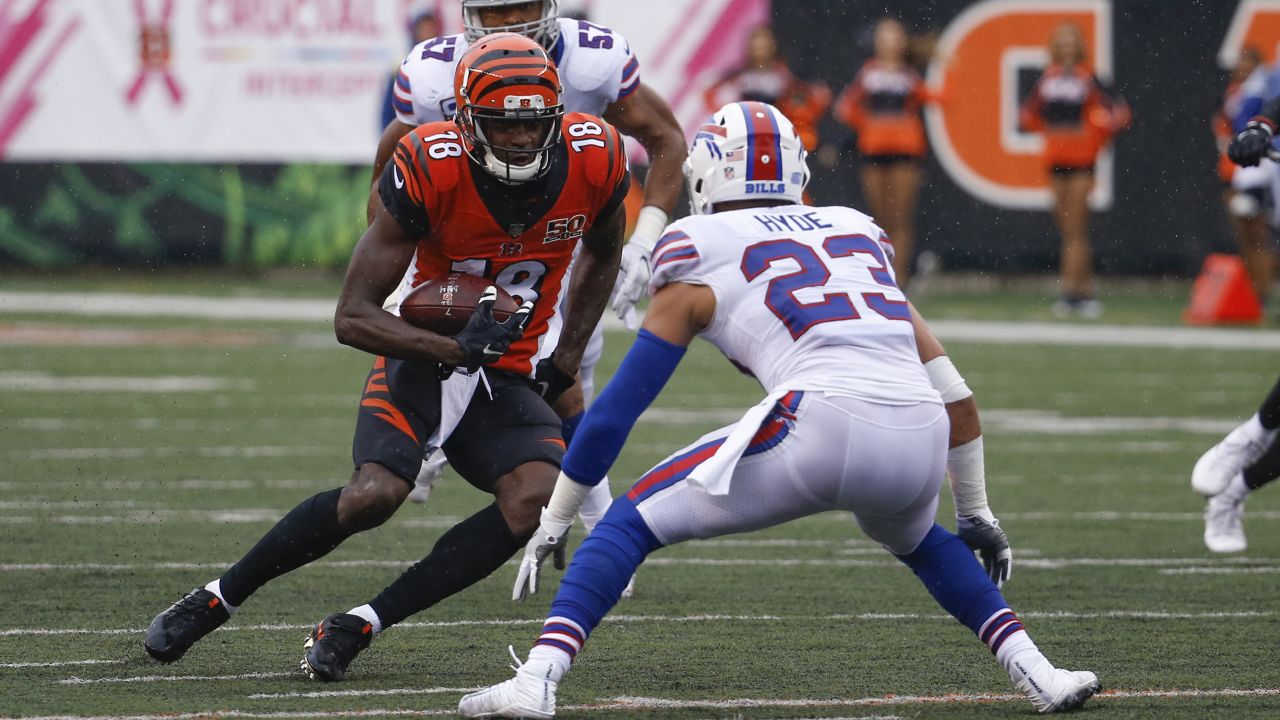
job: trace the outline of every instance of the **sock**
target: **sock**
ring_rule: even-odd
[[[372,633],[375,638],[382,630],[383,626],[381,620],[378,615],[369,604],[365,604],[347,611],[348,613],[362,618],[372,626]]]
[[[572,417],[562,420],[562,428],[561,426],[562,437],[566,445],[570,444],[575,433],[582,420],[585,415],[585,410]]]
[[[1242,473],[1244,484],[1251,490],[1255,490],[1280,477],[1280,441],[1273,443],[1266,453],[1253,464],[1246,468]]]
[[[277,523],[247,554],[224,573],[219,580],[223,601],[232,606],[238,606],[265,583],[327,554],[349,537],[352,533],[342,528],[338,520],[337,509],[341,488],[318,494],[302,502]]]
[[[1017,671],[1024,675],[1033,673],[1042,668],[1048,661],[1028,635],[1016,615],[1009,608],[1003,608],[984,622],[978,634],[996,657],[997,661],[1012,675]]]
[[[233,616],[239,607],[226,601],[221,588],[221,579],[216,579],[204,586],[204,589],[214,594],[221,601],[229,616]]]
[[[576,646],[560,637],[552,637],[546,642],[540,637],[537,644],[549,644],[569,653],[570,659],[581,649],[581,645],[608,611],[616,605],[636,569],[648,554],[662,546],[636,510],[634,503],[624,496],[614,501],[604,518],[576,551],[553,602],[548,617],[563,623],[564,627],[557,629],[572,637],[577,633]],[[550,643],[552,639],[558,640],[560,644]]]
[[[425,609],[487,577],[502,565],[524,546],[524,540],[515,538],[495,503],[457,524],[438,539],[429,556],[411,566],[369,603],[385,629]]]
[[[529,654],[526,665],[531,665],[531,671],[554,682],[559,682],[568,671],[574,658],[585,642],[586,634],[579,626],[570,619],[552,616],[545,621],[542,632]]]
[[[1273,430],[1280,429],[1280,380],[1272,389],[1268,396],[1264,401],[1258,413],[1258,419],[1263,428],[1269,431]]]
[[[940,606],[979,636],[984,624],[998,612],[1007,609],[1007,603],[966,544],[955,535],[935,523],[933,527],[913,553],[897,557],[911,568]]]

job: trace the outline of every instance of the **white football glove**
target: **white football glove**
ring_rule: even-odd
[[[548,555],[552,555],[555,568],[562,571],[565,567],[565,548],[568,532],[573,522],[558,522],[551,518],[548,510],[545,506],[542,510],[540,525],[526,545],[512,594],[512,601],[522,601],[537,592],[538,579],[541,565]]]
[[[654,247],[666,226],[668,215],[656,206],[645,206],[640,212],[634,231],[622,251],[618,277],[613,296],[612,308],[630,329],[634,329],[636,323],[635,304],[646,296],[651,275],[650,260]]]
[[[992,582],[1001,587],[1011,577],[1012,565],[1012,554],[1006,533],[999,527],[999,522],[987,508],[972,515],[964,516],[957,516],[957,534],[982,560],[985,569]]]

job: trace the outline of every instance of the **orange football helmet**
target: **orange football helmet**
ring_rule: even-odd
[[[542,46],[525,36],[512,33],[496,33],[478,39],[459,60],[454,80],[457,111],[455,118],[470,157],[482,167],[505,182],[516,183],[529,181],[545,173],[549,166],[553,150],[561,140],[561,121],[563,117],[562,88],[556,66]],[[533,131],[538,139],[529,147],[496,144],[491,136],[513,128]],[[530,162],[519,162],[520,157],[530,157]]]

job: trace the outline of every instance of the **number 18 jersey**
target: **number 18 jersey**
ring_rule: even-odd
[[[893,250],[884,232],[867,216],[849,208],[793,205],[739,210],[685,218],[669,226],[652,253],[652,290],[677,282],[708,286],[718,301],[713,320],[702,334],[738,366],[754,375],[770,393],[780,390],[818,390],[884,404],[941,403],[919,359],[909,308],[904,294],[897,288],[891,264]]]

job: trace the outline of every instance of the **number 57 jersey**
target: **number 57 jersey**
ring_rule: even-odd
[[[942,403],[919,359],[909,307],[894,278],[891,263],[893,249],[883,231],[868,216],[849,208],[793,205],[739,210],[687,217],[669,226],[652,253],[652,291],[676,282],[707,286],[714,292],[717,303],[713,320],[702,334],[736,365],[754,375],[770,393],[782,390],[818,390],[884,404]]]

